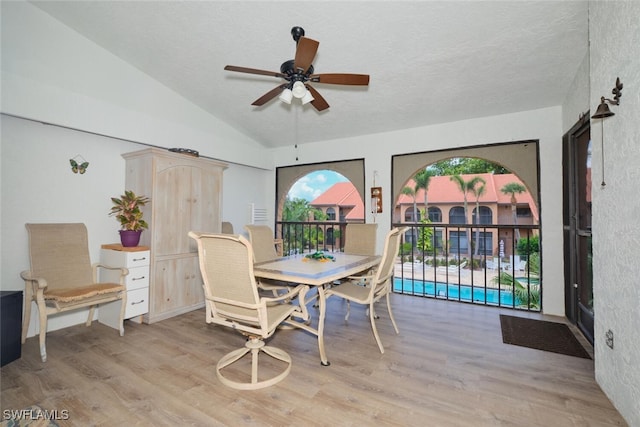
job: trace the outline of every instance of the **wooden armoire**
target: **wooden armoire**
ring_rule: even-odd
[[[189,231],[221,232],[223,170],[228,166],[222,162],[156,148],[149,148],[123,155],[126,161],[126,190],[132,190],[138,195],[145,195],[152,200],[143,208],[144,216],[150,227],[142,233],[140,245],[149,246],[150,254],[149,312],[142,317],[145,323],[152,323],[203,307],[204,297],[196,244],[188,235]]]

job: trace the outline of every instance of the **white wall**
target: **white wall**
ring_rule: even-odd
[[[24,224],[28,222],[82,222],[87,224],[92,262],[98,262],[100,244],[119,242],[117,220],[107,215],[111,206],[110,197],[122,194],[125,180],[125,162],[120,154],[146,148],[145,146],[2,115],[1,120],[1,188],[1,233],[0,290],[25,289],[18,273],[29,268],[26,230]],[[248,203],[266,204],[265,187],[271,187],[273,172],[239,165],[230,164],[223,177],[223,219],[232,221],[240,232],[248,219]],[[50,321],[49,331],[84,322],[86,315],[84,311],[56,316]],[[80,155],[90,163],[85,174],[75,174],[71,171],[69,159]],[[34,307],[28,336],[36,333],[37,320]]]
[[[265,189],[273,179],[272,165],[267,151],[261,146],[62,24],[27,2],[1,2],[2,80],[1,203],[1,290],[24,289],[18,273],[29,266],[26,243],[25,222],[79,221],[88,224],[92,261],[98,261],[100,244],[117,241],[117,222],[107,216],[111,196],[121,194],[124,189],[124,161],[120,154],[147,147],[141,144],[95,135],[100,134],[161,147],[184,147],[198,150],[202,155],[233,162],[225,172],[223,204],[223,218],[231,220],[238,229],[244,225],[249,203],[267,206],[268,195]],[[52,330],[83,322],[86,314],[70,313],[53,318],[48,327]],[[90,164],[86,175],[72,174],[68,160],[80,153]],[[86,133],[8,116],[23,117],[90,132]],[[32,321],[28,336],[34,335],[36,322]]]
[[[594,112],[602,96],[612,98],[611,92],[618,76],[624,86],[619,106],[610,106],[615,116],[605,119],[604,124],[599,120],[591,120],[591,135],[594,143],[592,183],[593,213],[593,250],[596,380],[631,427],[640,425],[640,287],[637,264],[640,247],[640,229],[638,225],[640,166],[640,2],[590,2],[591,74],[590,106]],[[602,178],[601,123],[604,127],[605,188],[600,187]],[[614,333],[614,348],[610,349],[605,343],[605,334],[609,329]]]
[[[589,109],[589,81],[590,77],[589,70],[589,53],[587,53],[584,58],[569,89],[562,106],[562,124],[563,134],[570,130],[573,125],[580,119],[581,114],[585,114]]]
[[[262,146],[186,100],[179,95],[77,33],[34,6],[22,1],[3,1],[1,19],[2,53],[2,112],[134,141],[165,147],[179,147],[195,149],[205,156],[268,169],[272,165]]]
[[[564,311],[562,249],[561,136],[586,108],[583,96],[586,74],[590,73],[590,107],[594,111],[601,95],[609,95],[617,75],[625,85],[620,107],[612,107],[617,116],[606,120],[607,187],[600,190],[599,144],[595,144],[593,202],[596,379],[630,425],[640,425],[640,310],[640,291],[634,266],[640,241],[637,213],[640,209],[637,188],[640,177],[639,125],[640,105],[640,2],[591,2],[589,71],[584,66],[579,70],[562,112],[559,107],[374,135],[357,138],[358,147],[339,140],[303,145],[297,151],[290,147],[269,151],[71,30],[28,3],[2,1],[2,112],[160,146],[193,148],[208,156],[260,168],[256,169],[233,165],[225,172],[223,219],[232,221],[237,231],[246,223],[248,204],[254,202],[272,211],[275,194],[271,155],[281,165],[361,157],[365,153],[367,183],[372,184],[374,171],[378,171],[377,185],[383,185],[385,212],[376,218],[383,230],[389,226],[391,156],[395,154],[527,139],[540,139],[541,169],[541,208],[545,313],[562,315]],[[27,266],[25,221],[83,221],[89,228],[92,257],[96,259],[100,243],[116,239],[117,223],[107,216],[110,195],[121,193],[124,183],[124,163],[119,154],[137,149],[139,145],[3,116],[0,152],[1,290],[22,289],[18,273]],[[79,153],[91,163],[86,175],[72,175],[67,160]],[[615,334],[615,350],[611,350],[603,344],[604,331],[611,329]],[[81,316],[51,323],[51,330],[84,321]],[[593,141],[600,141],[599,126],[592,126]]]
[[[276,166],[296,164],[295,157],[299,157],[298,164],[354,158],[365,156],[366,182],[370,187],[373,183],[373,172],[378,171],[376,184],[383,187],[383,213],[377,215],[376,221],[380,224],[381,230],[388,230],[391,222],[390,209],[391,203],[390,196],[391,156],[397,154],[533,139],[540,141],[540,175],[542,240],[543,250],[543,311],[548,314],[564,316],[563,246],[562,235],[562,186],[557,177],[561,176],[561,152],[562,125],[561,108],[556,107],[532,111],[411,129],[344,140],[325,141],[317,143],[299,145],[297,152],[292,146],[272,150]],[[374,221],[366,199],[367,222]],[[384,233],[379,233],[378,248],[382,249]]]

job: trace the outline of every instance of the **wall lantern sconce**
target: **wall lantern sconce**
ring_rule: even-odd
[[[612,92],[614,96],[613,100],[601,96],[601,101],[594,115],[591,116],[592,119],[601,119],[601,143],[602,175],[601,188],[606,185],[604,177],[604,125],[603,123],[605,118],[615,115],[609,108],[609,105],[619,105],[620,102],[621,92],[623,85],[618,77]]]
[[[84,174],[89,166],[89,162],[84,159],[81,155],[78,155],[73,158],[69,160],[70,162],[72,172],[76,174],[78,173],[80,174]]]

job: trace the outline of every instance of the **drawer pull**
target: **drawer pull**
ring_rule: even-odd
[[[143,303],[145,300],[144,299],[137,302],[132,302],[131,305],[135,305]]]
[[[135,258],[133,259],[134,263],[136,261],[141,261],[146,260],[146,257],[141,257],[143,258]]]
[[[137,280],[141,280],[145,279],[145,276],[140,276],[142,277],[134,278],[130,279],[133,281]]]

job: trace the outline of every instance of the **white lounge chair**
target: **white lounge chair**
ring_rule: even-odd
[[[467,261],[466,260],[464,261],[458,265],[449,265],[448,267],[442,266],[438,267],[438,272],[453,274],[456,274],[461,270],[467,265]]]
[[[490,270],[494,270],[494,271],[498,269],[498,259],[496,258],[491,259],[493,260],[486,260],[485,264],[487,269]]]

